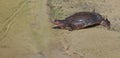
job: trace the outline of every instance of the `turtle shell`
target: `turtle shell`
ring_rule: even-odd
[[[75,14],[74,14],[70,16],[65,19],[66,23],[70,25],[73,29],[77,29],[75,28],[79,29],[82,28],[93,25],[98,24],[100,24],[103,19],[104,21],[104,19],[100,14],[92,12],[80,12]]]

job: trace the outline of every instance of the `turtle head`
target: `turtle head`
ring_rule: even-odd
[[[52,23],[56,26],[52,28],[57,28],[61,29],[62,27],[62,30],[65,25],[64,20],[52,20]]]

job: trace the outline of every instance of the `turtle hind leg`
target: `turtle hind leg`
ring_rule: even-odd
[[[70,31],[72,31],[74,30],[70,27],[69,27],[64,28]]]
[[[110,21],[108,19],[101,21],[101,23],[100,24],[105,27],[107,27],[107,29],[110,29]]]

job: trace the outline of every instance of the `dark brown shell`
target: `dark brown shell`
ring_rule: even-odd
[[[100,24],[102,20],[103,22],[104,19],[100,14],[92,12],[80,12],[78,13],[77,13],[73,15],[71,15],[71,16],[66,18],[65,21],[68,23],[66,24],[70,24],[73,29],[78,29],[82,28],[96,24]]]

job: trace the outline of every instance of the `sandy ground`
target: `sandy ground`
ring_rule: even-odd
[[[32,21],[32,15],[30,15],[31,9],[30,11],[31,7],[30,9],[29,4],[32,2],[25,0],[26,1],[22,0],[16,0],[18,1],[14,0],[10,1],[6,0],[2,0],[0,1],[1,3],[0,2],[1,9],[0,7],[1,11],[0,13],[1,19],[0,18],[1,22],[1,28],[0,32],[1,31],[0,35],[1,33],[0,40],[1,40],[0,43],[0,58],[39,58],[42,56],[39,54],[39,50],[37,48],[36,42],[34,38],[33,34],[31,30],[32,27],[30,26],[31,22],[29,21]]]
[[[104,29],[105,28],[91,28],[79,30],[72,31],[72,32],[65,30],[55,30],[50,27],[54,26],[48,21],[50,20],[49,17],[48,12],[49,14],[49,10],[47,6],[47,0],[27,0],[23,1],[19,0],[11,2],[7,0],[1,0],[1,2],[0,7],[1,6],[0,10],[4,9],[0,13],[1,17],[0,22],[1,22],[0,27],[1,27],[0,32],[1,36],[0,37],[0,58],[120,58],[120,37],[120,33],[118,32],[113,31]],[[9,2],[5,4],[1,4],[6,2]],[[7,6],[10,5],[9,7]],[[9,8],[10,10],[7,9]]]

